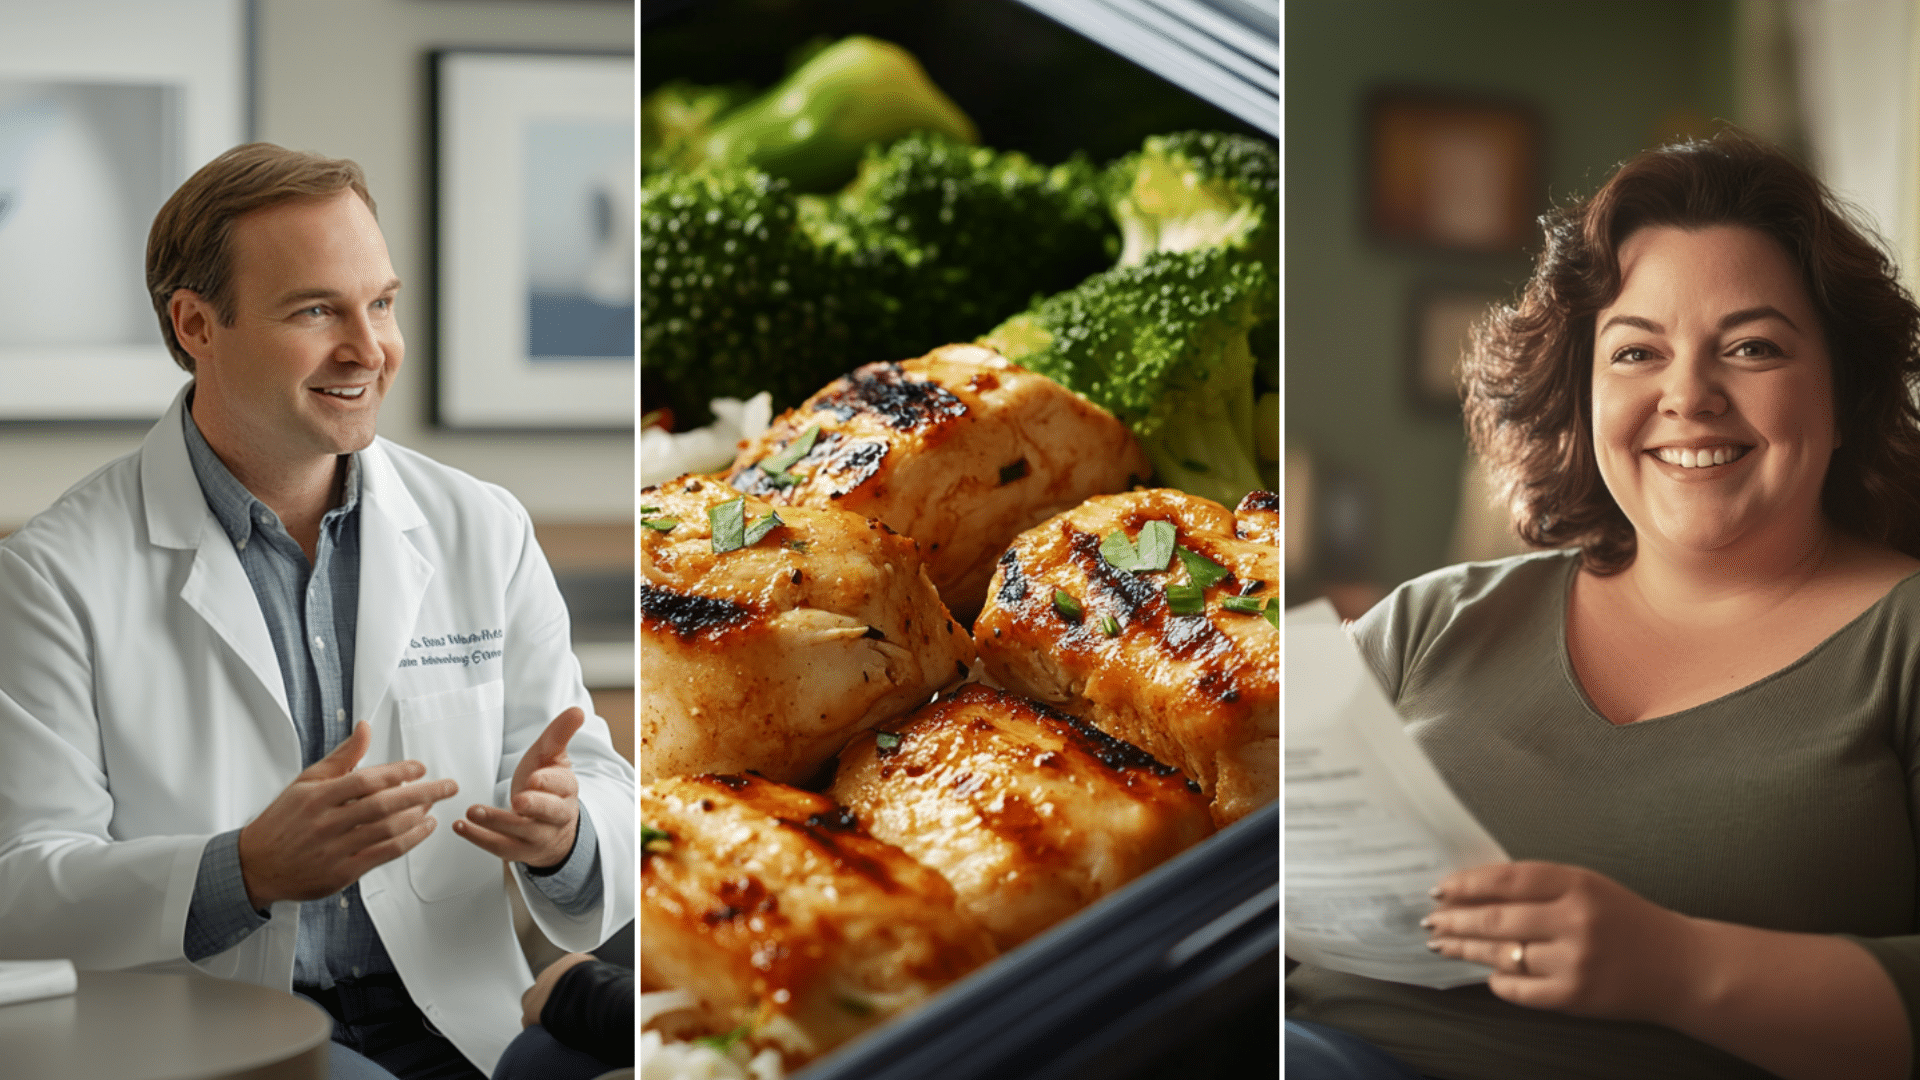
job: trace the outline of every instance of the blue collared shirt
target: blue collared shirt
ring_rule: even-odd
[[[187,408],[182,410],[188,456],[209,507],[234,546],[264,616],[284,682],[288,708],[300,740],[303,767],[310,766],[347,738],[353,722],[350,714],[360,557],[359,530],[360,461],[350,454],[341,504],[324,515],[312,564],[272,510],[252,495],[214,454]],[[324,989],[343,978],[395,971],[365,908],[356,882],[336,895],[300,904],[294,985]],[[195,962],[232,947],[269,921],[247,899],[238,853],[239,829],[215,836],[204,850],[184,933],[185,954]],[[583,914],[598,904],[602,891],[596,839],[588,815],[581,814],[570,856],[552,873],[527,872],[535,888],[569,914]]]

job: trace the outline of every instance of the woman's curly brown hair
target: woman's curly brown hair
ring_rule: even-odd
[[[1629,160],[1588,200],[1544,215],[1545,247],[1519,303],[1495,308],[1475,330],[1460,376],[1467,430],[1523,540],[1539,548],[1580,546],[1589,569],[1610,574],[1631,565],[1636,549],[1634,529],[1602,481],[1592,444],[1591,381],[1596,316],[1621,290],[1618,248],[1633,231],[1650,226],[1752,228],[1773,238],[1787,252],[1811,298],[1832,361],[1836,426],[1843,436],[1823,482],[1822,507],[1830,522],[1852,533],[1920,557],[1920,417],[1910,393],[1920,378],[1920,310],[1896,280],[1894,263],[1816,177],[1779,150],[1735,129],[1645,152]]]

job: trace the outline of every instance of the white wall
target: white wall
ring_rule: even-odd
[[[0,346],[0,400],[10,417],[40,412],[27,402],[98,402],[101,415],[155,415],[183,377],[166,356],[150,311],[138,262],[150,216],[166,192],[154,190],[150,206],[125,216],[129,244],[112,252],[133,259],[125,272],[81,294],[48,251],[28,239],[35,232],[69,252],[87,247],[87,229],[66,216],[70,208],[22,202],[0,244],[0,286],[10,300],[0,304],[6,346]],[[244,109],[240,0],[172,0],[162,7],[147,0],[0,0],[0,82],[160,84],[182,88],[179,168],[193,167],[226,149],[242,126]],[[0,426],[0,531],[14,529],[95,468],[137,446],[145,425],[87,429],[11,423]],[[136,313],[128,339],[111,329],[95,336],[106,298],[145,314],[144,341]],[[50,306],[61,330],[44,338],[34,332],[34,318],[19,310],[22,303]],[[130,351],[151,385],[99,360]],[[31,193],[36,181],[72,188],[76,174],[56,169],[25,181]],[[202,57],[176,46],[183,37],[205,52]],[[71,329],[83,319],[88,331],[76,339]],[[177,178],[153,177],[169,190]]]
[[[255,138],[356,160],[366,169],[397,271],[407,285],[400,311],[402,329],[413,346],[382,413],[381,434],[514,491],[536,518],[571,521],[631,520],[634,443],[630,433],[485,435],[438,432],[430,424],[427,337],[429,240],[427,154],[428,51],[463,46],[625,50],[633,47],[634,5],[618,0],[257,0],[254,66]],[[92,470],[139,445],[142,430],[0,428],[0,530],[15,528]]]
[[[437,48],[472,46],[633,49],[634,5],[601,0],[261,0],[257,3],[257,137],[287,146],[355,159],[365,168],[396,268],[406,286],[400,312],[403,333],[418,344],[382,411],[381,434],[514,491],[537,519],[630,520],[633,508],[633,435],[482,435],[439,432],[428,423],[429,391],[426,331],[429,237],[427,155],[427,52]]]

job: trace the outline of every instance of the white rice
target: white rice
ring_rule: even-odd
[[[754,438],[766,431],[772,419],[770,394],[763,392],[744,402],[729,398],[714,399],[709,403],[716,420],[710,426],[672,434],[657,428],[646,428],[641,431],[640,464],[642,486],[649,486],[692,473],[708,473],[720,470],[731,464],[741,440]]]
[[[784,1080],[783,1060],[776,1049],[764,1049],[755,1054],[744,1045],[736,1044],[723,1053],[707,1045],[667,1040],[657,1031],[642,1030],[640,1042],[638,1080]],[[639,1005],[640,1022],[643,1028],[657,1016],[690,1007],[695,999],[681,990],[641,994]]]

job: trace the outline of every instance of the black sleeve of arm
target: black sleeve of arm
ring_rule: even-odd
[[[590,1054],[614,1068],[633,1065],[635,1005],[634,980],[632,969],[600,961],[585,961],[566,971],[555,985],[541,1013],[540,1023],[555,1039],[568,1046]]]

